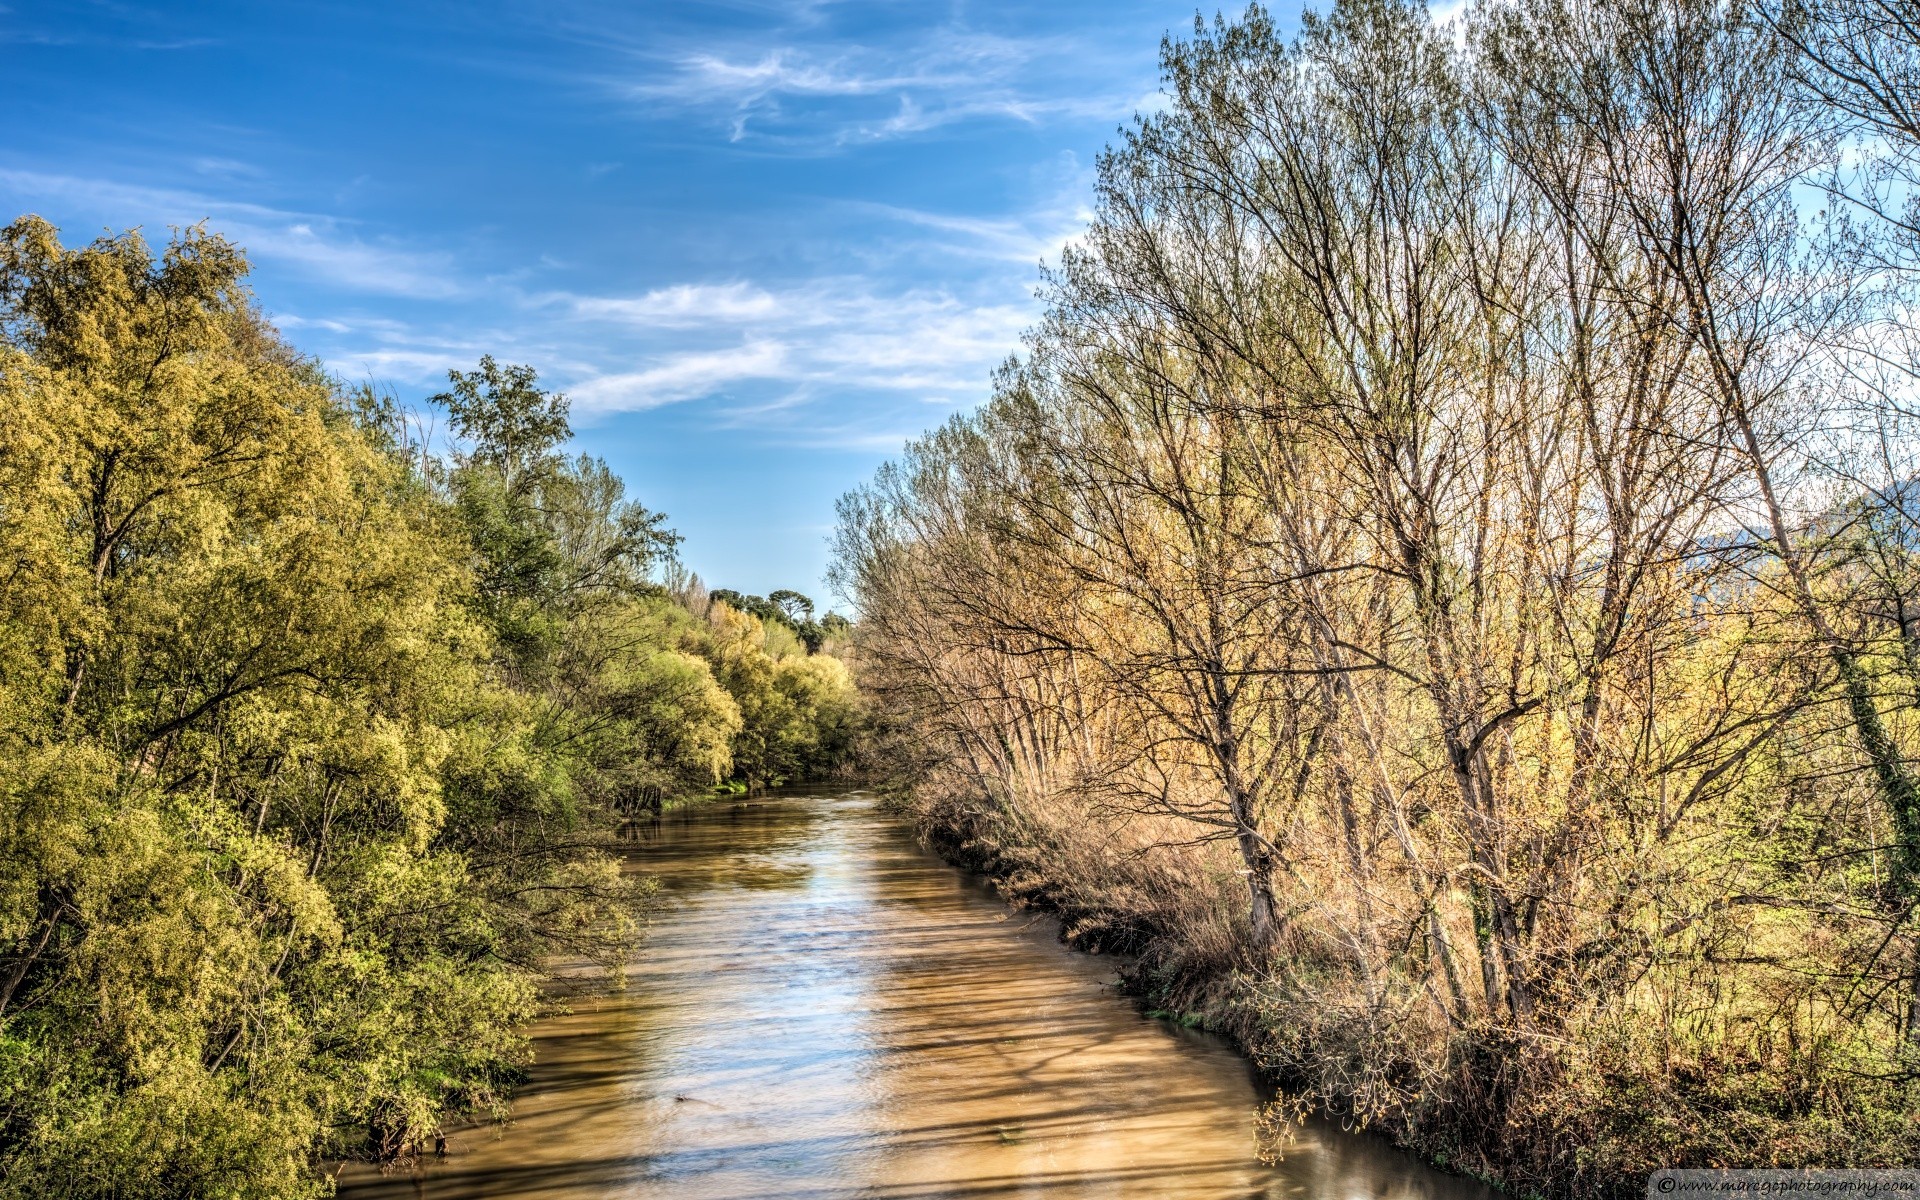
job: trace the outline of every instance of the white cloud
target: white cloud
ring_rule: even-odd
[[[379,381],[402,380],[417,384],[442,386],[448,369],[469,366],[489,348],[474,346],[457,352],[439,348],[409,347],[394,346],[372,348],[327,356],[330,369],[349,378],[363,377]]]
[[[802,53],[790,47],[766,52],[756,62],[732,61],[712,53],[695,53],[680,59],[676,76],[660,83],[634,86],[633,94],[688,100],[749,104],[772,93],[830,96],[856,96],[897,91],[902,88],[951,86],[958,81],[936,75],[865,75],[845,69],[844,62],[801,63]]]
[[[721,284],[684,284],[655,289],[637,297],[561,297],[577,314],[590,319],[607,319],[646,328],[687,328],[720,323],[731,324],[762,320],[777,316],[781,301],[768,291],[751,285],[737,282]]]
[[[711,111],[724,120],[733,141],[756,135],[790,143],[839,146],[896,139],[971,120],[992,118],[1036,125],[1054,119],[1123,119],[1137,108],[1142,88],[1116,88],[1096,47],[1083,38],[1010,38],[945,24],[893,45],[804,44],[752,45],[644,57],[644,79],[608,79],[603,86],[618,99],[644,102],[650,112],[662,107]]]
[[[419,298],[450,298],[462,290],[449,258],[364,240],[347,231],[347,224],[336,218],[211,197],[192,192],[0,167],[0,192],[13,208],[47,202],[58,203],[64,211],[84,213],[112,228],[190,226],[204,221],[258,259],[284,263],[308,277],[353,290]]]
[[[202,175],[235,178],[259,178],[265,174],[262,170],[251,164],[228,158],[216,156],[200,156],[191,160],[191,165],[194,171]]]
[[[739,282],[676,285],[631,297],[547,297],[587,320],[609,324],[650,339],[668,333],[724,339],[722,345],[667,349],[646,357],[638,369],[588,377],[570,388],[583,412],[627,411],[716,395],[745,380],[774,381],[792,388],[838,387],[908,393],[945,402],[983,394],[992,368],[1018,345],[1019,334],[1034,318],[1033,306],[970,302],[943,290],[890,291],[862,277],[844,277],[780,289]]]
[[[787,367],[787,346],[771,341],[749,341],[740,345],[717,350],[671,353],[638,370],[592,376],[573,384],[567,390],[577,411],[587,415],[639,411],[713,394],[728,385],[748,380],[779,378]]]
[[[881,204],[867,205],[868,210],[900,222],[950,235],[942,244],[942,249],[963,255],[984,257],[1029,266],[1041,261],[1057,262],[1063,250],[1083,233],[1093,216],[1092,208],[1078,198],[1083,189],[1077,187],[1053,202],[1023,215],[996,218],[964,217]]]
[[[336,285],[349,297],[340,306],[274,314],[280,326],[347,378],[438,391],[448,370],[469,367],[482,353],[537,366],[547,383],[568,393],[583,424],[617,413],[696,403],[713,424],[752,429],[799,444],[865,448],[899,445],[901,413],[975,403],[986,395],[994,367],[1013,351],[1039,310],[1030,296],[1033,261],[1051,256],[1085,224],[1086,212],[1068,185],[1028,213],[1004,218],[977,218],[874,205],[852,207],[875,253],[872,272],[796,279],[691,279],[627,293],[541,290],[519,272],[461,275],[450,258],[360,236],[342,219],[175,190],[0,168],[0,194],[106,220],[182,223],[205,219],[260,259]],[[912,286],[893,263],[899,257],[974,263],[965,270],[943,272],[945,287]],[[380,296],[401,296],[415,302],[396,310]],[[529,272],[569,270],[549,263]],[[1068,162],[1074,182],[1085,174]]]
[[[441,256],[421,254],[367,242],[341,233],[331,222],[251,223],[223,219],[219,230],[258,257],[289,264],[308,276],[363,292],[381,292],[413,298],[451,298],[463,290],[450,261]]]

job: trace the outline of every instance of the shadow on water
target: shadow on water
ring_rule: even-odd
[[[1146,1018],[1116,992],[1112,961],[1067,950],[1050,920],[1012,912],[983,885],[920,850],[906,830],[858,791],[728,799],[635,822],[629,829],[631,863],[660,881],[663,906],[622,994],[583,994],[535,1030],[537,1060],[511,1125],[458,1132],[445,1159],[389,1176],[356,1164],[342,1172],[340,1194],[358,1200],[406,1197],[682,1198],[839,1197],[897,1200],[1164,1198],[1489,1200],[1487,1188],[1431,1170],[1378,1141],[1312,1122],[1296,1131],[1281,1163],[1263,1166],[1255,1153],[1254,1118],[1263,1098],[1245,1061],[1217,1040]]]

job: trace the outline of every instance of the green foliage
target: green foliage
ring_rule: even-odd
[[[511,365],[501,369],[490,355],[484,356],[473,372],[448,372],[452,390],[432,398],[447,407],[455,434],[473,443],[469,461],[489,465],[511,479],[548,460],[554,449],[572,434],[568,419],[569,404],[563,396],[539,390],[536,374],[532,367]]]
[[[815,653],[818,643],[807,643],[767,600],[716,589],[704,649],[716,678],[737,704],[742,724],[733,741],[732,757],[735,774],[751,788],[814,778],[851,768],[866,723],[849,668],[837,657]],[[728,597],[774,612],[773,620],[734,606]]]
[[[768,627],[782,629],[792,633],[809,654],[820,653],[830,639],[844,639],[851,630],[851,621],[831,611],[816,621],[814,602],[802,593],[788,589],[777,589],[765,597],[744,594],[730,589],[716,589],[711,593],[712,599],[723,602],[736,611],[752,615]]]
[[[652,568],[671,558],[679,538],[664,526],[664,516],[625,499],[623,482],[600,460],[584,455],[569,461],[554,449],[569,433],[566,397],[540,390],[531,367],[501,367],[485,356],[476,372],[449,372],[454,391],[434,397],[448,406],[455,433],[469,441],[448,474],[448,485],[474,553],[476,608],[524,669],[539,670],[547,655],[561,648],[564,623],[590,608],[616,598],[658,591],[649,579]]]
[[[200,229],[184,231],[157,258],[134,233],[68,250],[44,221],[24,217],[0,238],[0,626],[0,1197],[296,1197],[324,1192],[314,1155],[410,1156],[457,1114],[500,1114],[524,1064],[544,963],[558,952],[618,965],[629,951],[645,890],[612,852],[614,827],[642,798],[711,788],[749,745],[756,779],[793,774],[845,751],[851,689],[840,663],[731,644],[651,580],[678,540],[598,459],[562,457],[566,401],[539,389],[533,370],[482,361],[443,397],[465,446],[443,461],[410,442],[397,406],[368,390],[348,394],[282,342],[251,305],[241,252]]]

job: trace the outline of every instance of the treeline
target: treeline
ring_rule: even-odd
[[[456,448],[430,453],[415,420],[369,389],[345,389],[280,339],[244,290],[245,257],[220,237],[186,230],[156,257],[134,233],[66,249],[46,222],[29,216],[0,231],[0,1196],[300,1197],[329,1191],[316,1158],[417,1154],[455,1116],[498,1113],[527,1058],[523,1029],[549,959],[624,960],[643,912],[645,881],[622,870],[612,834],[623,815],[731,780],[757,785],[839,769],[860,721],[845,666],[756,617],[713,600],[673,560],[677,538],[597,458],[564,456],[568,407],[527,369],[483,360],[441,396]]]
[[[1097,216],[1046,281],[1047,313],[984,407],[921,439],[843,503],[836,571],[860,609],[861,678],[896,722],[893,754],[931,831],[1021,892],[1066,911],[1076,937],[1141,953],[1136,979],[1157,1006],[1196,1014],[1241,1036],[1299,1104],[1387,1130],[1440,1163],[1542,1194],[1636,1193],[1658,1167],[1920,1164],[1920,790],[1920,492],[1911,286],[1920,263],[1920,38],[1909,6],[1869,0],[1763,7],[1709,0],[1489,0],[1439,32],[1418,3],[1342,0],[1288,42],[1259,8],[1164,46],[1164,110],[1139,120],[1100,161]]]
[[[711,592],[711,598],[725,603],[738,611],[753,615],[768,625],[783,627],[798,637],[809,653],[816,653],[831,641],[844,644],[852,626],[848,619],[836,612],[828,612],[816,620],[813,600],[791,589],[777,589],[765,597],[743,594],[730,589],[716,589]]]

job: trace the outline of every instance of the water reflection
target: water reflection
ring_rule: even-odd
[[[541,1023],[534,1074],[508,1130],[479,1129],[451,1139],[449,1157],[403,1176],[349,1168],[340,1191],[350,1197],[690,1198],[841,1197],[898,1200],[1280,1197],[1489,1200],[1486,1189],[1424,1168],[1380,1143],[1312,1124],[1297,1132],[1282,1164],[1261,1166],[1254,1152],[1254,1115],[1260,1099],[1243,1061],[1216,1043],[1143,1018],[1115,990],[1108,963],[1060,947],[1050,924],[1013,913],[966,877],[927,855],[864,794],[745,799],[667,815],[636,829],[635,864],[659,877],[667,903],[623,995],[577,998],[573,1012]]]

